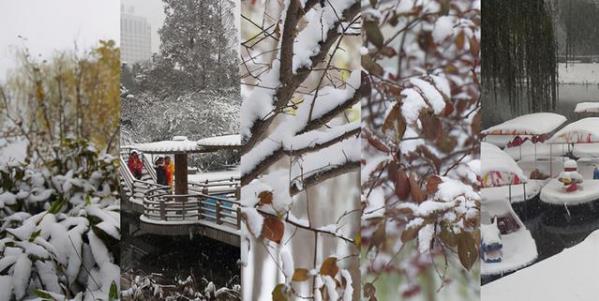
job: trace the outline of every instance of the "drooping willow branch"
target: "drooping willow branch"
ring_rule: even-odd
[[[499,101],[503,94],[507,95],[510,106],[514,112],[526,112],[551,110],[555,108],[557,97],[557,49],[557,43],[553,20],[553,8],[544,0],[532,0],[528,1],[510,0],[484,0],[482,4],[482,34],[485,42],[481,44],[483,87],[483,92],[492,93],[495,101]],[[529,101],[523,102],[517,102],[522,94]]]

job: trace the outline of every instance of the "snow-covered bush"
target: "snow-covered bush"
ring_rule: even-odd
[[[477,261],[480,236],[478,231],[480,207],[478,185],[480,106],[480,1],[463,0],[457,1],[423,0],[419,1],[371,1],[362,11],[365,44],[362,50],[362,67],[368,71],[367,84],[371,91],[370,96],[362,101],[362,152],[364,160],[362,166],[362,200],[364,204],[362,238],[365,257],[362,263],[364,274],[364,294],[372,300],[376,299],[376,287],[385,277],[402,277],[399,290],[404,297],[416,296],[425,290],[436,294],[434,285],[444,286],[452,281],[446,269],[471,269]],[[478,277],[474,272],[470,280],[478,284]],[[422,279],[428,279],[429,286],[424,288]]]
[[[178,278],[170,279],[160,274],[150,274],[148,275],[138,271],[124,274],[122,296],[124,301],[146,301],[173,300],[220,301],[237,301],[241,299],[241,287],[237,284],[227,287],[218,288],[214,283],[204,278],[199,279],[193,276],[189,276],[183,279]]]
[[[0,167],[0,300],[21,300],[35,298],[39,300],[118,300],[119,276],[120,204],[118,193],[118,161],[109,155],[97,151],[93,146],[82,140],[66,139],[61,146],[62,157],[35,166],[27,163],[11,163]]]

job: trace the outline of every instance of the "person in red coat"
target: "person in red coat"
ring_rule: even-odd
[[[130,154],[127,164],[129,169],[135,178],[139,180],[142,176],[143,167],[143,163],[141,160],[137,151],[133,150]]]

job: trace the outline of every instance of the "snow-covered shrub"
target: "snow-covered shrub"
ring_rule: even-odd
[[[235,285],[218,288],[214,283],[203,278],[199,279],[193,276],[189,276],[183,279],[176,277],[174,279],[165,277],[161,274],[146,274],[138,272],[132,272],[124,274],[122,296],[124,301],[140,301],[181,300],[212,301],[236,301],[241,300],[241,289],[239,285]]]
[[[43,300],[118,300],[119,274],[120,207],[118,193],[118,161],[109,155],[97,151],[93,146],[82,140],[66,139],[61,146],[61,157],[37,166],[25,163],[13,163],[0,167],[0,300],[39,298]]]
[[[458,1],[425,0],[421,1],[371,1],[362,13],[365,43],[362,52],[362,66],[368,71],[367,84],[371,91],[370,96],[362,101],[362,154],[364,159],[361,172],[363,211],[362,232],[363,249],[366,253],[362,263],[364,274],[364,292],[371,300],[375,299],[377,285],[386,277],[401,277],[403,285],[393,287],[393,294],[398,288],[403,297],[417,296],[426,288],[431,294],[436,293],[434,285],[422,286],[423,280],[443,287],[454,280],[446,270],[469,270],[474,267],[479,255],[479,221],[478,166],[480,115],[480,1],[462,0]],[[472,272],[470,280],[478,284],[478,276]]]

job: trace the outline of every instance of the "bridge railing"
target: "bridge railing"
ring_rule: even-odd
[[[164,190],[168,188],[168,186],[161,185],[151,181],[145,181],[136,179],[128,168],[127,164],[121,155],[120,161],[120,165],[119,172],[125,184],[133,197],[138,191],[144,193],[148,190],[153,189],[160,189]]]
[[[149,219],[157,221],[172,222],[210,221],[220,225],[228,226],[235,229],[239,229],[241,221],[239,201],[229,198],[193,192],[185,195],[179,195],[171,194],[163,189],[157,188],[148,191],[143,201],[144,209],[144,216]]]

